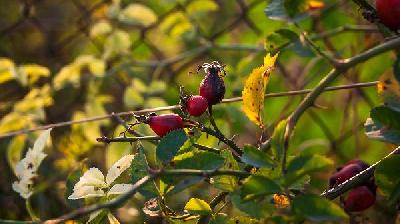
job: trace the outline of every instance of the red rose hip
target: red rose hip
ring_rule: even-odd
[[[363,170],[364,169],[357,164],[350,164],[345,166],[330,177],[329,181],[329,185],[331,188],[335,186],[344,182],[357,174]]]
[[[186,103],[186,108],[188,112],[191,116],[199,116],[203,114],[207,109],[208,107],[208,103],[207,99],[202,96],[197,95],[195,96],[190,96]]]
[[[397,30],[400,29],[400,0],[376,0],[376,8],[378,16],[382,23],[389,28],[393,30]]]
[[[183,128],[183,120],[179,115],[175,114],[165,114],[163,115],[151,115],[149,118],[148,123],[153,131],[159,136],[162,137],[174,130],[181,129]]]
[[[372,206],[374,204],[376,197],[375,192],[372,192],[368,187],[364,186],[358,186],[358,187],[351,189],[344,201],[344,207],[346,211],[351,212],[360,212],[365,210]]]
[[[206,75],[200,84],[199,93],[202,96],[207,99],[209,105],[214,105],[220,102],[221,102],[224,97],[225,91],[225,87],[224,82],[221,76],[220,77],[220,72],[223,71],[223,66],[218,63],[218,62],[215,61],[210,64],[206,63],[202,66],[199,68],[204,68],[206,72]]]

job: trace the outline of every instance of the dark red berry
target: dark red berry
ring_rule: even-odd
[[[344,182],[357,174],[363,170],[358,164],[350,164],[345,166],[330,177],[329,181],[329,185],[331,188],[335,186]]]
[[[179,115],[175,114],[165,114],[163,115],[153,115],[149,117],[148,122],[151,128],[158,136],[162,137],[166,135],[168,133],[174,130],[181,129],[183,128],[183,120]]]
[[[360,212],[365,210],[372,206],[374,204],[376,196],[376,192],[372,192],[368,187],[364,186],[360,186],[353,188],[348,194],[344,201],[344,207],[346,211],[351,212]]]
[[[400,0],[377,0],[376,3],[376,8],[378,16],[382,23],[389,28],[393,30],[397,30],[400,29]]]
[[[207,109],[208,107],[208,103],[207,99],[201,96],[198,95],[189,97],[186,103],[186,109],[188,113],[192,116],[199,116],[203,114]]]
[[[367,169],[370,165],[364,161],[356,159],[352,160],[351,160],[345,164],[347,165],[352,164],[356,164],[360,166],[362,169],[362,170]]]
[[[220,74],[221,71],[223,71],[223,66],[221,66],[218,62],[214,62],[210,64],[207,63],[202,66],[206,71],[206,75],[205,77],[201,82],[199,91],[200,95],[207,99],[209,105],[214,105],[220,102],[221,102],[224,97],[225,91],[225,87],[224,82]]]

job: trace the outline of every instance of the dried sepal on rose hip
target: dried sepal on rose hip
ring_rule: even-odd
[[[142,123],[148,124],[153,131],[159,136],[162,137],[172,131],[185,128],[184,127],[184,123],[182,117],[176,114],[169,114],[157,115],[154,113],[150,113],[149,115],[145,116],[146,115],[135,116],[138,121]]]
[[[202,115],[208,108],[208,103],[207,99],[201,96],[197,95],[188,95],[183,91],[183,87],[181,87],[180,92],[180,107],[183,113],[188,114],[191,116],[193,116],[197,117]]]
[[[226,73],[224,69],[224,65],[219,64],[216,60],[211,63],[205,63],[198,67],[198,71],[203,68],[206,74],[203,80],[201,81],[199,91],[200,96],[206,98],[209,106],[214,105],[222,101],[224,97],[225,91],[225,86],[224,81],[222,77],[226,75]]]

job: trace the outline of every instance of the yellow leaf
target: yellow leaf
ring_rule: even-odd
[[[13,76],[13,70],[15,73],[15,64],[10,59],[6,58],[0,58],[0,84],[6,82],[15,78],[14,74]]]
[[[38,81],[40,77],[48,77],[50,74],[50,70],[47,68],[46,67],[35,64],[25,64],[27,65],[22,65],[18,67],[18,72],[20,72],[22,77],[23,76],[24,76],[28,78],[28,81],[31,85]]]
[[[261,114],[264,107],[265,89],[269,79],[271,71],[274,69],[274,65],[278,54],[272,57],[269,54],[265,56],[263,65],[253,70],[247,79],[244,88],[242,92],[243,102],[243,110],[249,119],[261,128],[263,127],[263,124]]]

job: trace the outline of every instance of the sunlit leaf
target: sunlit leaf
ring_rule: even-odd
[[[107,59],[116,55],[127,53],[132,43],[130,39],[130,38],[129,34],[125,31],[117,29],[108,36],[105,42],[105,49],[102,57]]]
[[[119,19],[123,22],[130,24],[135,24],[144,26],[148,26],[156,22],[157,18],[157,15],[151,9],[144,5],[140,4],[139,4],[134,3],[130,4],[124,8],[119,16]]]
[[[25,64],[27,65],[22,65],[17,68],[17,72],[20,73],[21,76],[25,76],[28,81],[29,84],[31,85],[38,81],[40,77],[48,77],[50,74],[50,70],[47,68],[46,67],[35,64]]]
[[[245,83],[244,88],[242,92],[243,102],[243,110],[249,119],[261,128],[264,126],[262,118],[262,114],[264,106],[265,90],[268,82],[270,74],[274,68],[275,62],[278,54],[272,57],[269,54],[265,56],[263,65],[253,70],[247,79]]]
[[[111,32],[112,31],[112,27],[110,23],[109,22],[105,20],[101,20],[93,25],[90,30],[90,37],[96,37],[101,35],[105,35]]]
[[[15,66],[14,62],[7,58],[0,58],[0,84],[6,82],[15,78],[15,75],[12,73],[15,73]]]
[[[186,210],[191,214],[206,215],[211,213],[212,211],[208,203],[201,199],[195,198],[191,198],[187,203],[184,208]]]
[[[181,12],[176,12],[169,15],[169,16],[164,19],[160,25],[161,30],[168,34],[173,38],[178,37],[192,29],[192,25],[187,17]]]
[[[198,14],[205,13],[218,10],[218,4],[215,2],[211,0],[196,0],[190,2],[186,9],[189,15],[193,15],[195,16]]]
[[[22,152],[25,146],[26,139],[26,135],[20,135],[15,137],[10,141],[10,142],[7,148],[7,160],[9,165],[14,171],[15,173],[15,166],[17,162],[21,159]]]

